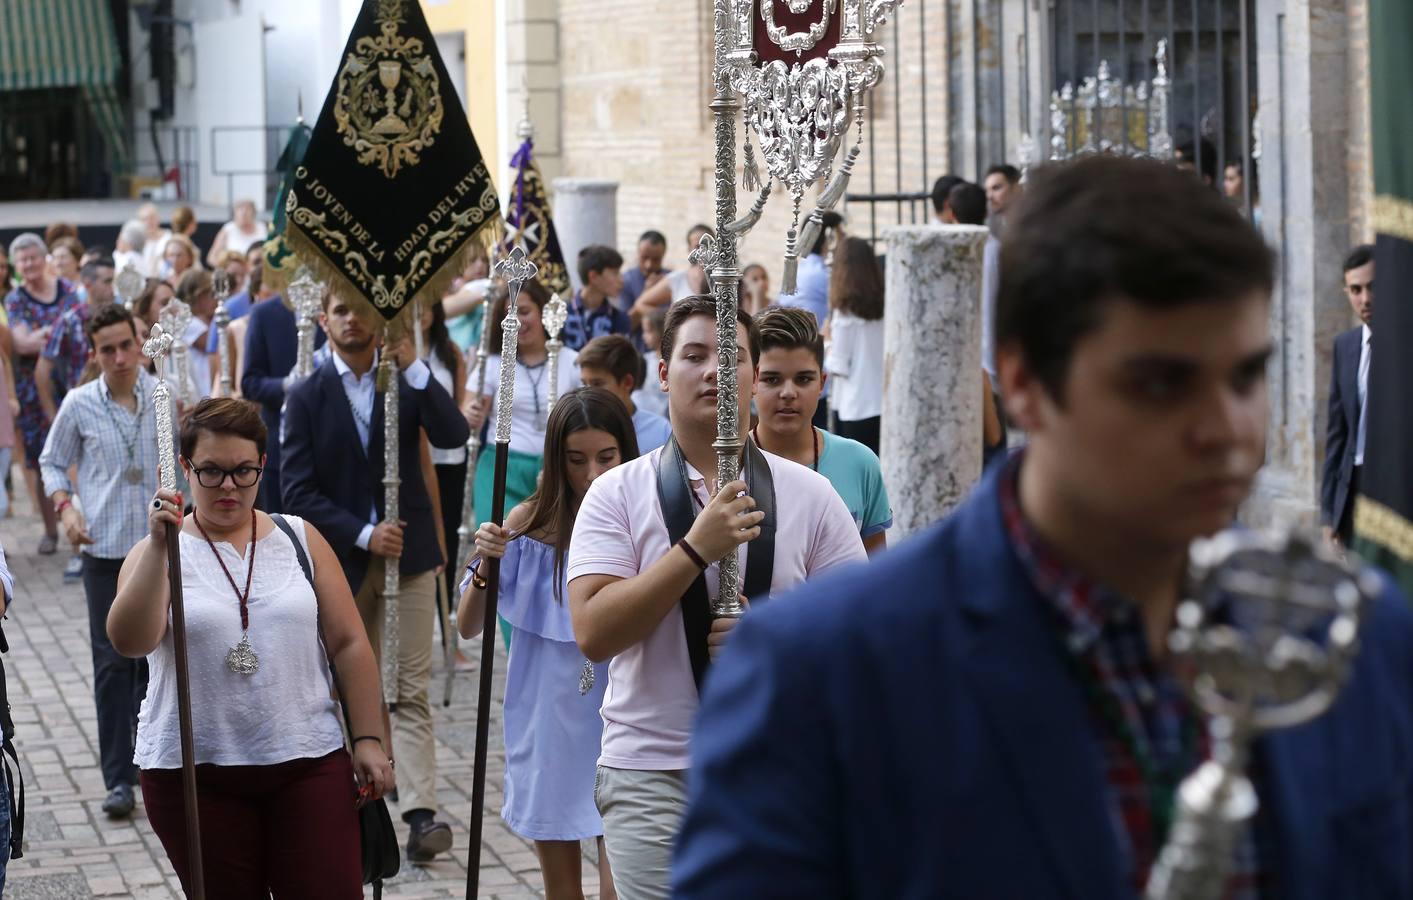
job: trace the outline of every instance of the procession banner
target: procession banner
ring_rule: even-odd
[[[1413,338],[1413,305],[1401,301],[1413,288],[1413,155],[1406,151],[1406,136],[1413,127],[1413,96],[1407,89],[1413,81],[1413,5],[1406,0],[1374,0],[1370,7],[1375,195],[1373,215],[1376,232],[1376,277],[1382,302],[1375,308],[1367,410],[1366,452],[1361,482],[1361,496],[1356,500],[1354,550],[1368,561],[1392,573],[1407,597],[1413,597],[1413,468],[1408,461],[1413,458],[1413,355],[1401,351]]]
[[[533,156],[533,138],[526,136],[511,161],[515,179],[506,208],[507,233],[499,255],[505,258],[514,246],[522,246],[528,259],[536,265],[539,272],[538,279],[550,292],[568,296],[570,279],[554,225],[550,207],[541,174]]]
[[[332,283],[343,295],[364,297],[388,321],[418,298],[435,303],[461,271],[464,251],[486,226],[500,220],[496,190],[417,0],[365,0],[345,49],[343,61],[324,104],[286,202],[288,222],[284,238],[321,281]]]

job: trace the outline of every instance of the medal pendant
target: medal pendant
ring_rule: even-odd
[[[140,484],[142,480],[143,474],[141,469],[136,467],[132,467],[127,469],[124,476],[127,483],[134,485]]]
[[[237,646],[229,651],[226,660],[227,666],[233,673],[248,676],[254,674],[259,668],[259,658],[252,648],[247,635],[243,633],[242,637]]]
[[[595,670],[592,662],[586,658],[584,661],[579,680],[579,692],[581,696],[587,694],[593,687],[595,683]]]

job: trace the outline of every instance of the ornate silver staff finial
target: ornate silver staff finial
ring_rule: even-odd
[[[545,409],[545,421],[541,423],[541,430],[546,429],[548,416],[558,398],[559,357],[563,345],[560,336],[567,319],[567,304],[557,292],[546,305],[542,312],[542,323],[547,336],[548,372],[547,402]]]
[[[315,325],[323,295],[323,286],[314,280],[312,273],[307,267],[301,266],[287,289],[296,319],[297,343],[296,371],[299,377],[308,377],[313,369]]]
[[[1168,41],[1164,38],[1158,41],[1155,57],[1156,73],[1152,81],[1153,118],[1156,122],[1156,130],[1150,130],[1149,156],[1159,159],[1170,159],[1173,155],[1173,144],[1169,129],[1169,111],[1168,102],[1170,85],[1167,66]]]
[[[175,454],[174,450],[175,436],[172,395],[169,383],[164,376],[165,362],[175,343],[172,335],[166,331],[160,322],[152,327],[148,339],[143,346],[144,355],[153,360],[157,374],[157,383],[151,396],[156,417],[158,440],[159,480],[162,488],[169,491],[175,491],[177,487]]]
[[[1283,539],[1254,532],[1229,531],[1194,545],[1191,553],[1192,597],[1180,605],[1169,648],[1196,673],[1190,688],[1195,704],[1211,717],[1212,756],[1180,784],[1176,819],[1146,886],[1146,900],[1204,900],[1222,895],[1233,863],[1236,840],[1258,809],[1258,798],[1246,772],[1252,740],[1264,732],[1298,725],[1322,715],[1336,699],[1356,654],[1363,613],[1381,588],[1371,569],[1350,567],[1321,540],[1296,532]]]
[[[527,256],[523,248],[517,245],[508,256],[496,263],[493,274],[505,281],[508,287],[508,296],[506,314],[502,322],[501,368],[497,396],[496,442],[509,444],[513,401],[515,366],[517,357],[519,322],[516,314],[519,296],[525,283],[538,275],[538,267]]]
[[[133,304],[146,288],[146,279],[130,262],[118,274],[114,282],[114,294],[123,307],[131,311]]]
[[[173,342],[169,359],[175,382],[174,397],[182,402],[191,401],[193,390],[185,340],[185,335],[192,318],[190,306],[186,302],[174,297],[164,308],[159,317],[159,322]]]
[[[232,289],[232,280],[229,274],[223,267],[213,272],[213,291],[217,304],[214,316],[214,323],[217,329],[217,341],[219,384],[221,396],[230,397],[234,395],[234,383],[233,360],[228,343],[227,331],[231,321],[230,312],[226,303]]]

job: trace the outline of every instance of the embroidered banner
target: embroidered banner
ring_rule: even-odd
[[[417,0],[364,0],[335,78],[286,201],[286,242],[319,277],[347,296],[362,296],[390,321],[416,297],[435,303],[462,270],[463,251],[484,227],[499,220],[498,195]]]
[[[571,286],[540,171],[533,158],[533,138],[526,138],[510,162],[515,177],[506,211],[507,234],[501,246],[501,256],[508,255],[513,246],[522,246],[527,256],[539,269],[538,280],[552,292],[562,294],[567,298]]]

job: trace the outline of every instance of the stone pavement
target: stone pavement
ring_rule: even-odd
[[[16,468],[15,516],[0,521],[0,538],[16,581],[16,599],[4,624],[11,651],[4,659],[26,789],[25,856],[9,863],[5,896],[11,900],[74,900],[93,897],[162,900],[182,897],[178,882],[144,814],[141,800],[131,821],[110,822],[99,808],[105,792],[97,763],[97,743],[86,605],[80,584],[63,584],[64,552],[44,558],[34,552],[42,528],[26,497]],[[476,669],[457,673],[451,707],[440,706],[444,677],[439,663],[433,672],[432,697],[436,720],[440,817],[451,824],[455,834],[453,854],[425,867],[404,863],[399,876],[385,885],[385,896],[409,898],[464,897],[475,719]],[[508,831],[498,814],[502,800],[503,745],[500,718],[506,656],[498,636],[481,875],[481,897],[503,900],[527,900],[544,896],[533,845]],[[585,843],[585,896],[597,896],[597,874],[592,843]],[[465,649],[474,662],[479,659],[479,640]],[[394,805],[392,815],[405,842],[405,831]]]

